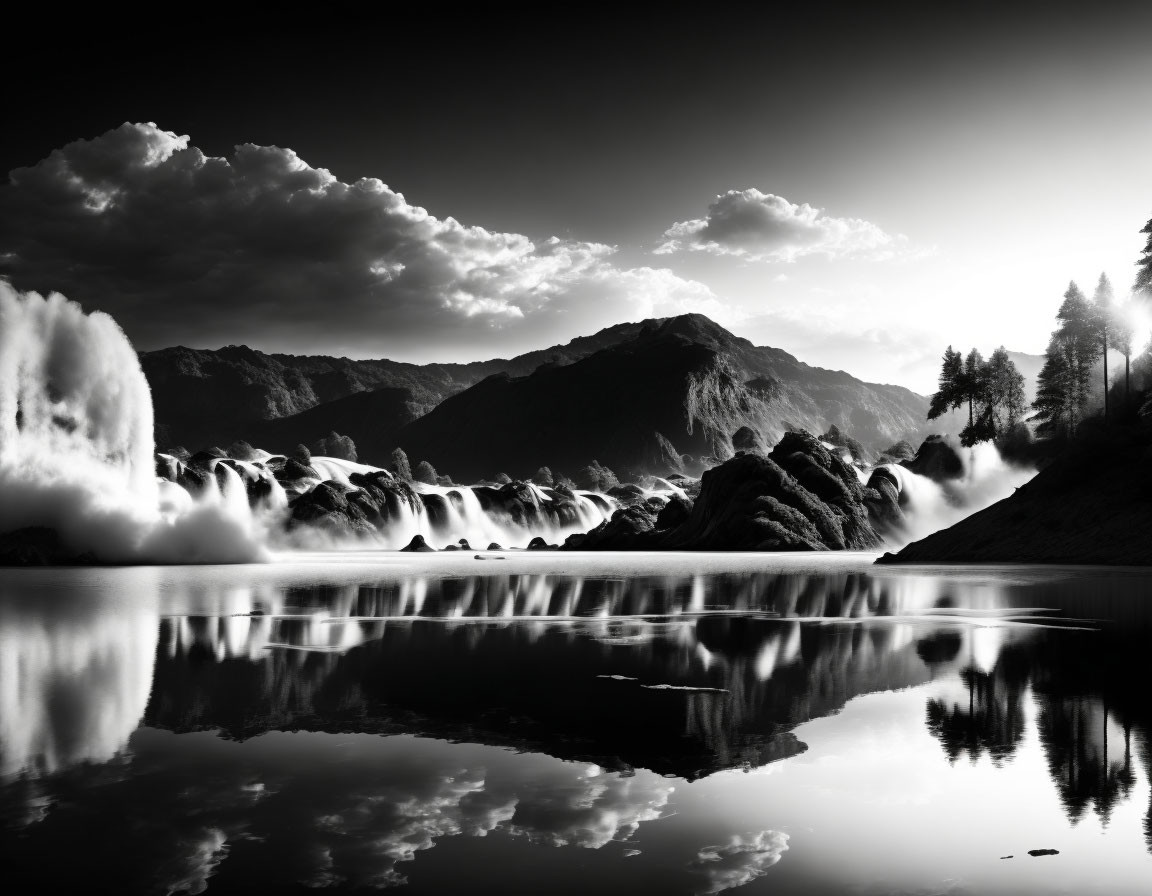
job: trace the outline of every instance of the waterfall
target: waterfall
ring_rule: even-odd
[[[131,343],[110,316],[99,312],[89,314],[59,295],[19,294],[0,281],[0,533],[30,527],[52,528],[76,554],[89,552],[102,562],[244,562],[264,557],[264,524],[249,507],[239,473],[228,470],[224,492],[194,499],[180,496],[156,480],[151,393]]]
[[[996,447],[989,443],[983,443],[960,452],[964,470],[958,477],[937,481],[913,472],[898,464],[882,464],[898,481],[900,492],[900,503],[905,515],[904,543],[916,540],[948,527],[1008,496],[1018,487],[1029,481],[1035,474],[1035,469],[1013,465],[1004,461]]]

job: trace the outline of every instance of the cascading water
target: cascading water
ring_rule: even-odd
[[[103,562],[244,562],[263,558],[265,525],[236,496],[235,482],[221,490],[209,489],[199,499],[189,499],[158,483],[155,473],[151,392],[130,342],[110,316],[97,312],[89,315],[59,295],[19,294],[0,282],[0,533],[28,527],[44,527],[56,531],[70,550],[90,553]]]
[[[939,481],[917,474],[898,464],[883,464],[899,482],[900,501],[905,517],[902,544],[917,540],[954,524],[1012,494],[1013,490],[1029,481],[1037,472],[1032,468],[1013,465],[1005,462],[994,445],[983,443],[959,452],[964,468],[960,476]]]

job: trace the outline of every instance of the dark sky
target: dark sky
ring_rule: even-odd
[[[1004,202],[1016,172],[1034,170],[1037,154],[1077,152],[1100,129],[1098,144],[1147,136],[1148,36],[1152,31],[1152,3],[778,3],[757,10],[720,4],[662,5],[643,11],[581,5],[497,4],[458,13],[453,7],[384,5],[370,11],[333,9],[250,18],[225,6],[183,10],[148,21],[48,17],[28,25],[15,53],[20,85],[7,91],[0,165],[6,171],[35,163],[75,140],[94,138],[124,122],[155,122],[211,156],[229,156],[237,143],[284,147],[346,183],[373,176],[438,218],[541,241],[550,237],[615,246],[614,266],[666,268],[740,310],[731,317],[780,344],[797,320],[756,324],[750,302],[767,296],[766,312],[791,314],[823,289],[863,312],[869,290],[912,295],[940,271],[914,284],[832,270],[826,283],[814,259],[772,268],[705,252],[652,256],[667,227],[703,217],[711,200],[727,191],[755,189],[908,239],[921,255],[965,251],[980,210],[956,208],[954,195],[929,203],[933,184],[985,206]],[[112,309],[134,339],[156,342],[262,341],[249,325],[164,332],[155,325],[135,333],[130,307]],[[477,357],[528,349],[545,333],[526,329],[521,336],[476,346]],[[462,342],[428,328],[412,331],[431,357],[459,352]],[[359,354],[397,353],[397,343],[364,344],[342,337],[315,348]],[[1037,211],[1046,221],[1092,197],[1081,191]],[[307,339],[280,334],[261,347],[304,350]],[[553,342],[569,339],[593,320],[575,314],[572,327],[557,326]],[[1044,206],[1044,186],[1038,179],[1018,201]],[[1132,230],[1134,210],[1124,206],[1118,232]],[[1057,280],[1098,275],[1097,270],[1059,272]],[[966,221],[963,233],[949,232],[944,221]],[[1083,171],[1064,178],[1084,184]]]

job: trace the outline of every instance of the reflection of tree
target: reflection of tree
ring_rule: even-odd
[[[1010,645],[1001,651],[991,672],[986,673],[971,665],[962,670],[960,677],[968,693],[968,701],[960,703],[934,699],[928,701],[926,712],[928,729],[941,742],[950,763],[955,763],[965,753],[973,764],[986,752],[997,767],[1011,759],[1023,738],[1025,725],[1023,702],[1028,680],[1028,660],[1020,645]],[[925,651],[923,640],[917,648],[922,657]],[[950,640],[945,642],[951,651],[953,644]]]
[[[1070,820],[1076,824],[1093,805],[1098,816],[1106,823],[1120,797],[1127,794],[1131,773],[1127,749],[1125,761],[1110,760],[1108,748],[1109,711],[1099,699],[1079,696],[1059,697],[1043,696],[1039,719],[1040,736],[1046,752],[1051,776]]]

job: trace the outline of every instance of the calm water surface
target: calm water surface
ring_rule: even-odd
[[[1134,570],[979,567],[877,569],[869,556],[513,555],[503,560],[447,555],[302,555],[269,566],[0,571],[0,888],[5,893],[297,893],[397,887],[408,893],[961,894],[1152,893],[1149,766],[1152,761],[1152,574]]]

